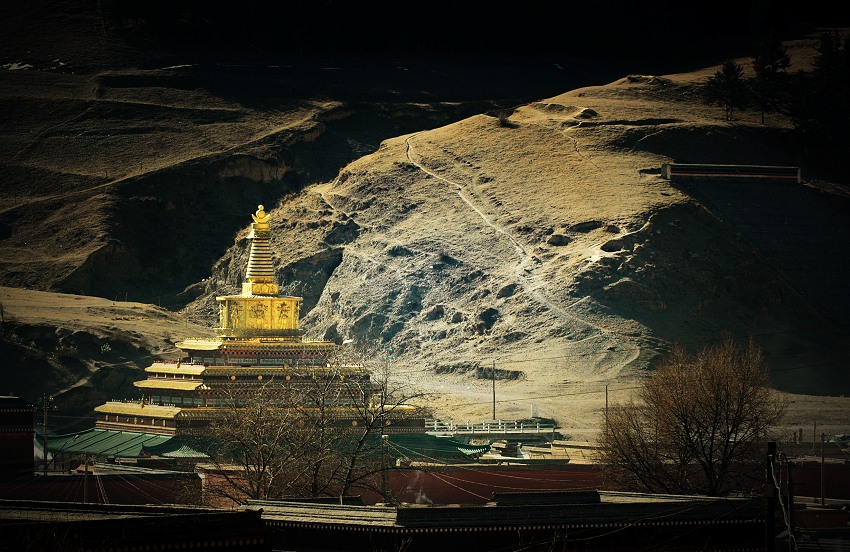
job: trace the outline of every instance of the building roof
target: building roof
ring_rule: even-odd
[[[147,389],[163,389],[172,390],[193,391],[204,386],[203,381],[193,380],[161,379],[157,379],[153,378],[134,382],[135,387]]]
[[[198,375],[202,374],[206,368],[206,366],[202,364],[195,364],[172,362],[155,362],[150,366],[145,368],[145,372],[152,373]]]
[[[302,300],[303,298],[299,296],[285,295],[278,294],[274,295],[243,294],[237,295],[230,295],[216,296],[216,300],[221,301],[221,300],[250,299],[268,299],[272,298],[279,299],[293,299]]]
[[[242,550],[249,551],[272,550],[267,544],[269,533],[258,511],[217,509],[179,505],[136,505],[4,500],[0,502],[0,521],[3,537],[0,541],[0,550],[137,550]]]
[[[214,439],[205,436],[183,435],[177,435],[164,442],[148,445],[146,445],[142,448],[141,455],[146,456],[152,456],[170,458],[197,459],[205,459],[210,457],[205,451],[209,449]]]
[[[146,455],[181,458],[207,458],[205,451],[211,441],[211,437],[186,435],[162,435],[149,433],[95,428],[78,434],[50,437],[50,449],[55,452],[80,452],[100,456],[135,457]],[[453,439],[425,434],[389,434],[384,436],[388,449],[393,455],[415,460],[444,461],[448,459],[467,459],[481,454],[489,449],[489,445],[473,446]],[[370,436],[374,440],[381,439],[380,435],[375,434]]]
[[[338,347],[334,342],[329,341],[302,339],[296,335],[266,336],[262,335],[262,330],[257,330],[254,335],[226,339],[208,338],[192,338],[176,343],[177,348],[188,351],[215,351],[219,350],[232,352],[249,351],[301,350],[308,351],[319,351]]]
[[[94,411],[99,413],[154,417],[159,418],[174,418],[181,412],[181,408],[176,406],[163,406],[139,402],[128,402],[110,401],[99,406],[95,407]]]
[[[2,395],[0,398],[0,409],[6,412],[15,411],[15,412],[23,410],[29,411],[35,408],[34,404],[20,397],[7,395]]]
[[[512,500],[507,505],[494,502],[487,505],[469,506],[454,505],[436,506],[405,505],[398,507],[374,506],[353,506],[330,504],[300,503],[296,501],[247,501],[247,508],[262,508],[264,520],[274,525],[322,528],[373,528],[393,529],[403,532],[430,531],[477,531],[508,527],[529,528],[558,526],[568,528],[608,527],[612,529],[638,524],[652,526],[701,524],[720,520],[724,523],[757,523],[765,518],[761,497],[745,498],[721,498],[593,491],[580,493],[560,492],[558,501],[548,496],[544,502]]]
[[[388,447],[393,454],[414,461],[443,461],[447,459],[466,459],[480,455],[490,450],[490,445],[472,445],[450,438],[421,433],[401,433],[386,435]],[[375,434],[374,438],[381,438]]]
[[[50,449],[55,453],[63,452],[72,453],[86,453],[97,456],[110,456],[130,458],[139,456],[143,448],[162,444],[171,440],[172,436],[126,431],[99,429],[95,428],[77,434],[51,437],[50,442]]]
[[[223,341],[219,339],[203,338],[197,338],[195,339],[189,339],[176,343],[176,346],[181,349],[212,351],[217,350],[222,346]]]
[[[216,365],[207,367],[203,372],[202,376],[229,376],[234,375],[238,376],[253,375],[273,375],[284,376],[288,374],[295,375],[309,375],[327,373],[332,375],[341,374],[368,375],[369,371],[362,366],[354,365],[312,366],[266,365],[251,365],[247,366],[233,365]]]
[[[204,373],[203,376],[228,376],[235,375],[239,376],[252,375],[284,375],[289,371],[288,367],[280,366],[270,366],[254,365],[248,366],[226,365],[224,366],[208,366]]]
[[[50,448],[53,452],[86,453],[95,456],[111,456],[127,458],[134,458],[142,456],[153,456],[173,458],[209,458],[205,451],[211,441],[210,437],[185,435],[163,435],[148,433],[94,428],[77,434],[51,437]]]
[[[188,435],[163,435],[140,432],[113,430],[94,428],[78,434],[51,437],[50,448],[53,452],[86,453],[95,456],[112,456],[126,458],[135,458],[143,456],[152,456],[172,458],[189,458],[202,459],[210,457],[205,451],[213,440],[209,437]]]

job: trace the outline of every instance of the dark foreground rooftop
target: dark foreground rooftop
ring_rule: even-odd
[[[0,500],[0,550],[18,551],[25,550],[52,551],[126,551],[194,549],[212,551],[224,550],[271,551],[268,527],[261,521],[261,512],[254,510],[227,510],[181,506],[144,506]]]

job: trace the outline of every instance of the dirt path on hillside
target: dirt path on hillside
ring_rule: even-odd
[[[588,321],[567,313],[558,305],[541,294],[539,290],[542,286],[533,275],[534,267],[528,269],[528,264],[536,266],[537,262],[534,258],[516,238],[502,226],[494,222],[479,207],[475,205],[465,192],[466,186],[437,174],[423,165],[414,158],[415,154],[411,140],[417,136],[415,134],[405,139],[407,160],[428,175],[455,188],[458,197],[474,212],[480,217],[484,224],[509,240],[513,245],[520,259],[513,272],[513,280],[521,285],[526,293],[536,301],[563,319],[577,320],[605,334],[608,330]]]

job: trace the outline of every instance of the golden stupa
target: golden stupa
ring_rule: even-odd
[[[360,364],[342,359],[341,346],[329,341],[304,339],[299,326],[301,297],[279,295],[269,241],[270,217],[261,204],[252,217],[249,260],[241,294],[216,297],[219,304],[219,326],[211,338],[188,339],[176,344],[186,355],[175,361],[158,361],[146,368],[147,378],[133,383],[142,393],[141,399],[108,402],[95,408],[96,428],[170,435],[203,433],[209,425],[235,397],[250,397],[262,386],[274,381],[281,388],[325,376],[341,385],[356,384],[366,402],[376,387],[370,380],[370,373]],[[424,431],[424,421],[404,408],[396,409],[392,431]],[[338,426],[357,425],[355,412],[351,405],[339,404],[335,406]]]

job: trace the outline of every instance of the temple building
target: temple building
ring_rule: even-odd
[[[168,436],[202,434],[226,407],[245,402],[262,391],[276,406],[310,408],[305,404],[293,403],[293,397],[305,395],[298,392],[319,381],[329,382],[338,389],[328,393],[334,424],[342,426],[358,425],[358,416],[381,386],[371,381],[369,371],[361,364],[344,360],[344,347],[328,341],[306,339],[299,326],[302,297],[282,295],[274,278],[274,269],[269,241],[270,217],[261,204],[253,216],[248,266],[240,295],[218,296],[219,324],[214,337],[189,339],[176,344],[186,356],[172,361],[158,361],[146,368],[147,378],[134,384],[141,392],[141,399],[108,402],[95,408],[97,428]],[[396,406],[384,422],[386,432],[424,432],[424,419],[419,408]]]

